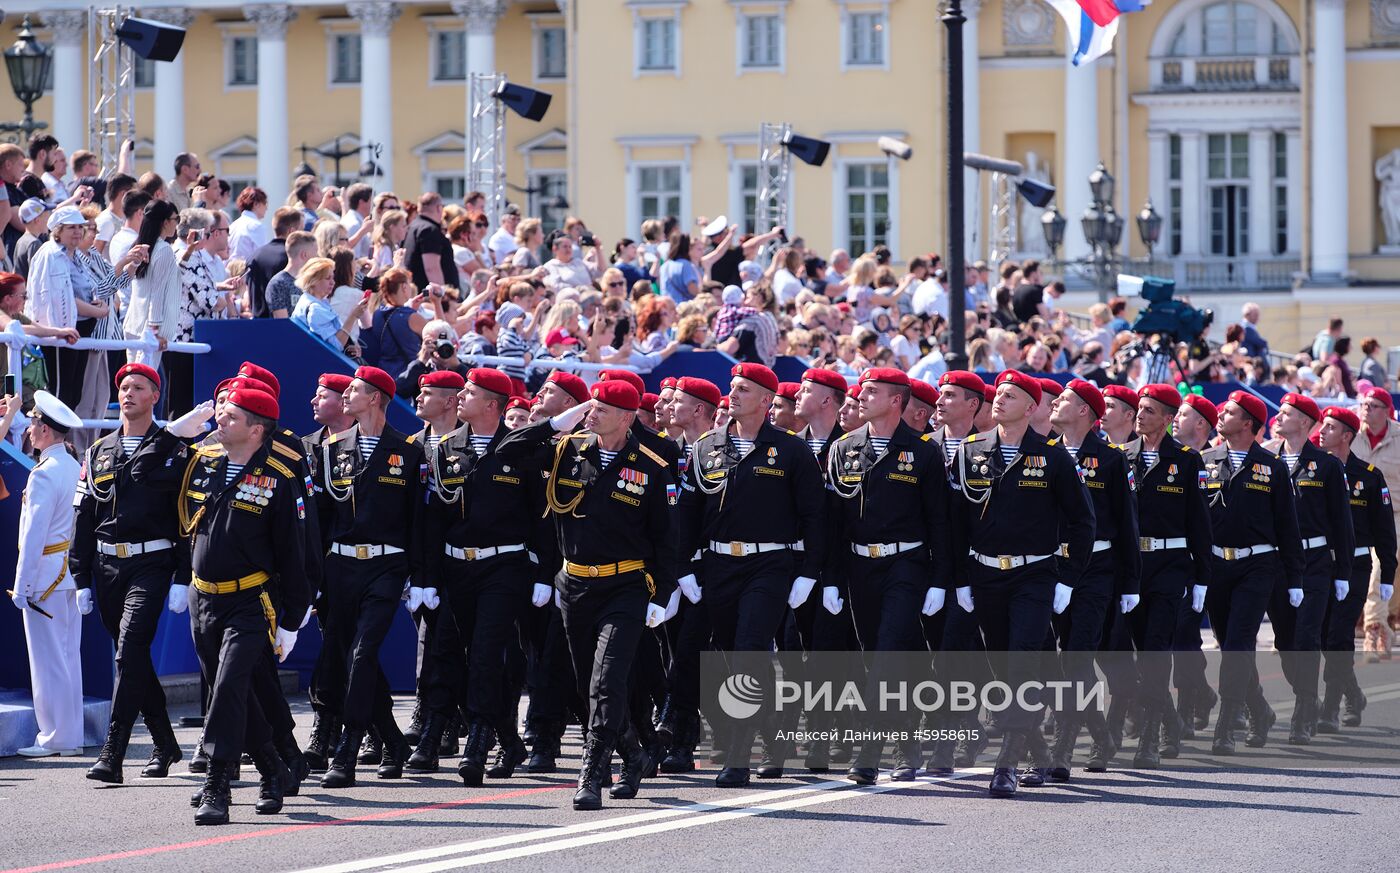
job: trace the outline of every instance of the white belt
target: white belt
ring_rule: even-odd
[[[1244,547],[1238,548],[1213,546],[1211,551],[1214,555],[1227,561],[1234,561],[1252,556],[1265,554],[1275,551],[1275,546],[1262,544],[1251,547]]]
[[[1040,555],[1028,556],[1010,555],[988,556],[970,550],[968,554],[981,564],[989,567],[1005,571],[1017,568],[1054,557],[1054,555]]]
[[[1097,553],[1105,551],[1112,547],[1112,542],[1108,540],[1097,540],[1093,542],[1092,552]],[[1069,558],[1069,543],[1062,543],[1057,554],[1060,557]]]
[[[1364,546],[1359,546],[1354,549],[1354,557],[1368,557],[1370,552],[1370,547]]]
[[[390,545],[366,544],[346,544],[337,542],[332,544],[330,551],[335,554],[362,560],[388,555],[401,554],[403,549]]]
[[[1139,537],[1139,547],[1141,552],[1152,552],[1164,550],[1182,549],[1187,548],[1188,544],[1186,537],[1165,538]]]
[[[174,543],[167,539],[157,539],[139,543],[109,543],[99,540],[97,544],[97,549],[101,554],[123,558],[167,550],[174,547]]]
[[[879,558],[891,556],[923,547],[923,542],[915,542],[879,543],[866,545],[862,544],[851,544],[852,551],[859,556],[869,558]]]
[[[733,556],[747,556],[757,553],[766,553],[783,550],[804,551],[806,546],[800,541],[796,543],[767,543],[727,542],[710,541],[709,548],[712,553]]]
[[[1327,545],[1327,540],[1326,536],[1319,536],[1315,537],[1302,539],[1302,546],[1305,551],[1310,549],[1319,548]]]
[[[503,554],[525,551],[527,547],[523,544],[519,544],[480,548],[459,548],[446,544],[445,549],[445,554],[455,559],[467,561],[480,560]]]

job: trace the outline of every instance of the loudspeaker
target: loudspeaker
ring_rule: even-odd
[[[531,121],[541,121],[548,110],[552,97],[549,93],[543,92],[504,81],[492,94],[515,113]]]
[[[155,61],[173,61],[181,49],[186,29],[157,21],[137,18],[126,18],[115,32],[120,41],[130,47],[140,58]]]
[[[784,139],[783,143],[792,155],[807,164],[814,166],[821,166],[827,158],[830,148],[830,143],[820,140],[789,133]]]
[[[1043,208],[1048,205],[1055,196],[1056,190],[1054,186],[1032,179],[1023,179],[1017,182],[1017,188],[1020,195],[1036,208]]]

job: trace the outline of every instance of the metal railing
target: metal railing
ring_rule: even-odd
[[[1298,86],[1294,57],[1284,55],[1255,55],[1253,56],[1193,58],[1178,57],[1153,59],[1155,89],[1165,91],[1218,91],[1296,90]]]

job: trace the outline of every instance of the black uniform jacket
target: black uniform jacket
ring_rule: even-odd
[[[1206,485],[1212,520],[1213,542],[1218,547],[1242,548],[1265,544],[1274,546],[1278,551],[1287,588],[1301,588],[1303,556],[1291,479],[1284,462],[1256,442],[1252,444],[1238,470],[1231,464],[1227,444],[1206,448],[1201,457],[1206,473]]]
[[[1137,503],[1133,490],[1134,477],[1129,474],[1129,462],[1122,452],[1110,445],[1091,430],[1086,435],[1074,459],[1093,505],[1095,522],[1095,541],[1104,540],[1112,543],[1111,553],[1114,565],[1114,594],[1139,594],[1142,566],[1139,539],[1139,524]],[[1201,506],[1201,521],[1208,531],[1203,500]]]
[[[406,552],[412,579],[422,579],[424,570],[423,517],[425,510],[424,493],[427,487],[428,467],[422,448],[414,438],[405,436],[386,424],[367,461],[363,458],[358,447],[359,427],[354,425],[347,430],[329,437],[323,444],[316,483],[320,489],[317,496],[323,540],[327,548],[334,542],[350,545],[369,544],[394,546]]]
[[[1345,469],[1340,461],[1309,441],[1305,442],[1291,476],[1296,499],[1297,520],[1301,539],[1306,540],[1321,536],[1325,538],[1332,557],[1329,580],[1349,579],[1355,547],[1352,513],[1347,510],[1349,489]],[[1284,451],[1282,441],[1270,441],[1265,447],[1280,454]]]
[[[1171,434],[1164,434],[1159,444],[1156,463],[1149,464],[1142,452],[1142,440],[1140,436],[1122,447],[1135,485],[1139,536],[1160,539],[1185,538],[1193,563],[1193,585],[1209,586],[1211,577],[1211,548],[1213,544],[1210,515],[1207,501],[1208,483],[1200,454],[1176,440]]]
[[[1356,547],[1373,547],[1380,564],[1380,584],[1393,584],[1397,567],[1397,552],[1396,531],[1390,494],[1383,473],[1377,468],[1353,454],[1349,456],[1346,467],[1350,491],[1350,502]]]

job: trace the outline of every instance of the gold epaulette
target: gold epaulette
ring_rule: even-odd
[[[786,429],[786,433],[790,435],[797,436],[796,432],[790,429]]]
[[[925,433],[921,435],[921,440],[925,442],[930,442],[933,438],[933,433]]]
[[[1367,466],[1367,470],[1369,471],[1373,471],[1376,469],[1373,465],[1368,463]]]
[[[665,460],[661,458],[658,454],[646,446],[639,443],[638,447],[641,452],[648,457],[660,467],[664,469],[668,466]]]
[[[275,458],[268,457],[266,462],[268,466],[284,476],[290,479],[296,478],[290,469]]]
[[[201,444],[194,447],[195,454],[203,457],[214,458],[222,457],[227,453],[220,444],[211,444],[205,445]]]
[[[1058,444],[1060,438],[1058,437],[1053,437],[1047,440],[1047,446],[1054,446]]]
[[[406,442],[411,444],[415,442],[418,435],[415,433],[406,437]]]
[[[964,444],[976,441],[978,434],[974,433],[969,435],[964,439]]]
[[[272,451],[299,462],[304,458],[302,453],[280,442],[274,440],[272,443]]]

